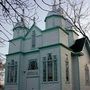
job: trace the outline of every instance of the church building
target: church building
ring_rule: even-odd
[[[28,28],[26,27],[24,22],[22,21],[18,22],[13,29],[13,39],[9,41],[9,51],[7,55],[6,54],[5,77],[5,90],[90,90],[90,61],[89,57],[90,53],[90,46],[87,41],[84,37],[79,39],[78,38],[78,33],[74,31],[70,22],[65,16],[61,7],[57,8],[54,5],[52,11],[49,11],[45,19],[45,30],[41,30],[38,26],[37,28],[35,21],[33,24],[30,28]]]

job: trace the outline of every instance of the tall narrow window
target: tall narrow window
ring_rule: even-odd
[[[86,85],[89,85],[90,83],[89,70],[87,63],[85,66],[85,81]]]
[[[43,80],[44,82],[49,81],[57,81],[57,62],[56,55],[52,55],[51,53],[48,53],[47,57],[43,57]]]
[[[10,74],[10,82],[14,82],[15,75],[14,77],[15,73],[15,72],[14,68],[15,70],[14,66],[15,68],[14,64],[14,60],[11,61]]]
[[[32,48],[35,48],[36,42],[36,38],[35,35],[36,37],[35,31],[35,29],[32,33]]]
[[[9,63],[8,62],[7,71],[7,83],[8,83],[12,84],[17,82],[17,62],[13,60]]]
[[[8,63],[7,70],[7,82],[10,82],[10,75],[9,77],[10,73],[10,63]]]
[[[53,73],[52,68],[53,70],[53,67],[52,63],[53,65],[52,56],[50,52],[48,55],[47,67],[48,65],[48,81],[52,81],[53,79]]]
[[[56,55],[53,55],[54,65],[54,81],[57,81],[57,59]]]
[[[43,80],[45,83],[46,79],[46,73],[47,75],[46,70],[46,66],[47,68],[46,63],[46,57],[43,57]]]
[[[65,66],[66,68],[66,83],[70,81],[69,74],[69,66],[68,55],[66,54]]]
[[[17,82],[17,62],[15,60],[15,82]]]

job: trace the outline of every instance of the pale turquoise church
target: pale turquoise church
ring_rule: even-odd
[[[24,21],[18,22],[14,28],[13,29],[13,39],[9,41],[9,53],[5,56],[7,56],[6,61],[5,82],[5,90],[90,90],[90,61],[88,57],[90,54],[90,47],[88,43],[85,38],[78,39],[78,34],[74,31],[70,22],[65,16],[62,9],[60,8],[61,7],[57,8],[54,5],[52,11],[49,11],[45,19],[45,30],[41,30],[40,28],[36,26],[35,21],[33,24],[30,28],[27,28],[25,25]]]

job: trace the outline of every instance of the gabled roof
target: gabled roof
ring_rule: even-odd
[[[28,31],[25,36],[26,37],[32,29],[33,27],[37,28],[41,33],[43,31],[38,27],[35,25],[35,22]]]
[[[71,48],[73,52],[81,52],[83,48],[85,42],[85,38],[79,38],[81,39],[77,39],[74,44],[69,48]]]
[[[77,53],[82,51],[84,46],[85,46],[89,56],[90,58],[90,46],[89,41],[85,38],[79,38],[81,39],[77,39],[74,44],[69,48],[72,49],[73,52]]]

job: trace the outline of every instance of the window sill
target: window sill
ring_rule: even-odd
[[[47,82],[42,82],[42,84],[48,84],[59,83],[59,81],[45,81]]]
[[[70,84],[70,81],[66,81],[65,84]]]
[[[17,83],[6,83],[6,85],[17,85]]]

